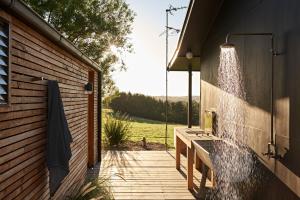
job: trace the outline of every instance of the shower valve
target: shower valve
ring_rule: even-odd
[[[281,157],[281,156],[277,154],[276,148],[275,144],[269,143],[268,144],[268,148],[267,152],[261,154],[264,156],[268,156],[269,160],[271,158],[277,159],[280,159]]]

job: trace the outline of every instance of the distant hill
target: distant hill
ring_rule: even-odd
[[[134,94],[121,92],[109,101],[109,107],[115,112],[127,113],[131,116],[160,121],[162,122],[165,121],[165,113],[166,103],[163,96],[159,97],[147,96],[140,94]],[[187,98],[183,96],[184,97],[170,97],[169,105],[168,110],[168,121],[178,124],[185,124],[187,121],[187,115],[188,109]],[[196,125],[199,124],[199,103],[193,100],[192,107],[192,123]],[[197,97],[194,98],[197,99]]]
[[[186,96],[169,96],[168,99],[170,102],[175,102],[182,101],[186,102],[188,101],[188,97]],[[163,96],[153,96],[153,98],[156,98],[154,99],[165,101],[165,98],[167,97]],[[198,96],[193,96],[193,101],[195,101],[199,103],[200,101],[200,97]]]

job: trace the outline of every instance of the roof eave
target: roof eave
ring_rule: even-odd
[[[171,61],[169,62],[168,67],[169,71],[178,71],[179,68],[181,72],[182,71],[188,71],[190,63],[186,61],[187,62],[182,62],[183,57],[185,56],[186,52],[191,51],[197,61],[193,63],[198,65],[193,67],[193,71],[200,71],[200,57],[203,45],[205,41],[213,23],[223,3],[223,0],[191,0],[190,2],[188,11],[186,15],[181,34],[179,38],[176,50],[172,57]],[[182,66],[178,66],[181,62]]]
[[[187,26],[191,13],[193,5],[194,5],[195,0],[190,0],[190,1],[185,19],[183,25],[182,32],[181,30],[178,42],[177,47],[172,57],[170,62],[168,64],[168,70],[171,71],[179,71],[174,69],[173,68],[174,64],[177,58],[179,50],[181,47],[182,42]],[[178,70],[181,71],[187,71],[185,70]]]

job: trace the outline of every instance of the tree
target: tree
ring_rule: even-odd
[[[43,0],[24,0],[26,3],[69,40],[86,55],[100,65],[103,71],[104,94],[110,93],[116,88],[111,77],[111,73],[117,69],[125,71],[126,67],[122,59],[122,54],[125,52],[132,52],[132,46],[128,36],[132,30],[132,25],[135,15],[135,13],[129,7],[125,0]]]

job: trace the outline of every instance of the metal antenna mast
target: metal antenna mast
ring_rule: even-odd
[[[165,85],[166,89],[165,110],[165,120],[166,124],[165,129],[165,146],[167,151],[168,149],[168,69],[168,44],[169,30],[176,31],[174,32],[178,33],[181,31],[178,29],[176,29],[169,26],[169,24],[168,20],[169,14],[173,15],[173,12],[176,11],[187,8],[188,7],[173,7],[171,4],[167,10],[166,8],[166,31],[165,29],[166,37],[166,87]]]

